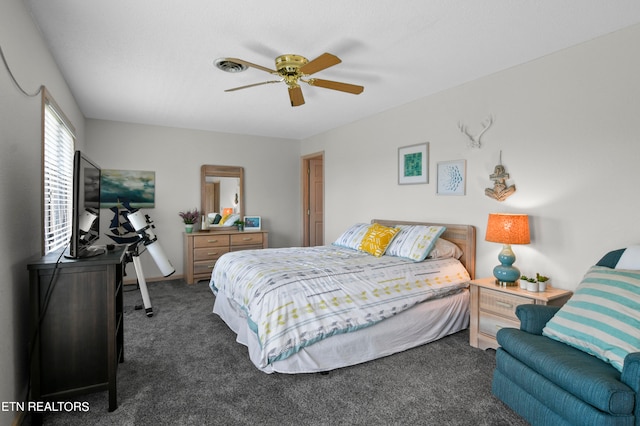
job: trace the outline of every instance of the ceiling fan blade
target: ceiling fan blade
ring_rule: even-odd
[[[258,69],[268,72],[268,73],[277,74],[277,71],[269,68],[246,61],[241,59],[235,58],[225,58],[225,60],[232,62],[239,63],[237,64],[242,64],[248,67],[252,67]]]
[[[345,83],[327,80],[319,79],[311,79],[306,82],[313,86],[315,86],[335,90],[355,94],[359,94],[363,92],[364,88],[363,86],[356,85]]]
[[[338,57],[329,53],[323,53],[323,54],[311,61],[306,64],[300,68],[300,72],[306,75],[310,75],[335,65],[339,64],[341,61]]]
[[[279,83],[283,81],[281,80],[275,80],[271,81],[266,81],[264,82],[247,85],[233,88],[225,90],[225,92],[230,92],[248,88],[263,85],[274,83]]]
[[[293,87],[289,87],[288,90],[291,103],[291,106],[294,107],[302,105],[305,103],[301,88],[300,86],[297,86]]]

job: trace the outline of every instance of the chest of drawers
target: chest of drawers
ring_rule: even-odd
[[[263,230],[259,231],[247,231],[241,232],[234,230],[227,231],[218,231],[187,233],[184,234],[184,257],[185,279],[188,284],[192,284],[197,281],[210,278],[212,270],[217,259],[224,254],[231,251],[254,249],[262,249],[268,247],[268,232]]]
[[[124,362],[123,285],[126,246],[118,246],[113,250],[99,256],[83,259],[65,259],[60,251],[51,253],[28,264],[29,274],[30,314],[31,336],[35,337],[31,362],[31,397],[35,400],[66,400],[70,397],[103,390],[108,390],[108,411],[113,411],[118,407],[116,382],[118,364]],[[41,412],[34,412],[34,424],[41,424]]]
[[[519,286],[507,287],[496,285],[494,277],[472,280],[470,284],[470,345],[483,349],[499,347],[495,337],[498,330],[504,327],[520,328],[520,323],[515,313],[516,306],[523,304],[535,304],[561,306],[571,297],[572,292],[547,286],[546,292],[530,292],[519,288]]]

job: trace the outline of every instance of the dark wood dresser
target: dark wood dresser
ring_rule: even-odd
[[[30,339],[35,336],[31,358],[31,400],[62,400],[70,396],[104,390],[108,390],[110,412],[117,408],[116,374],[118,363],[124,361],[123,340],[123,281],[126,246],[118,246],[113,250],[92,258],[77,260],[67,259],[58,251],[28,263],[30,292]]]

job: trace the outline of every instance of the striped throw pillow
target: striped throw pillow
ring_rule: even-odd
[[[333,244],[337,246],[358,250],[364,237],[368,230],[371,224],[358,223],[353,225],[344,232]]]
[[[434,247],[438,238],[447,228],[440,226],[410,225],[398,225],[400,232],[387,249],[387,255],[405,258],[418,262],[423,261]]]
[[[543,335],[562,342],[591,354],[611,364],[621,372],[625,356],[630,353],[640,351],[640,271],[615,269],[594,265],[587,273],[571,298],[547,324],[543,331]]]

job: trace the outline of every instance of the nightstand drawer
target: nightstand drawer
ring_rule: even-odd
[[[252,245],[263,245],[263,233],[239,233],[231,236],[231,247],[237,246]]]
[[[226,246],[222,247],[216,247],[198,248],[194,249],[194,260],[197,261],[216,260],[225,253],[229,252],[229,248]]]
[[[519,286],[496,286],[494,277],[487,277],[470,280],[470,335],[469,339],[471,346],[483,349],[491,348],[495,349],[499,346],[495,338],[498,330],[505,327],[520,328],[520,322],[514,313],[517,305],[530,304],[562,306],[571,295],[569,291],[549,287],[543,292],[528,292],[519,288]]]
[[[481,312],[479,316],[479,320],[478,329],[480,333],[493,337],[495,337],[498,330],[505,327],[519,328],[520,326],[519,322],[507,319],[503,317],[497,316],[487,313]]]
[[[518,321],[515,310],[518,305],[525,304],[530,304],[534,302],[532,299],[527,298],[483,288],[480,292],[480,304],[479,308],[481,312],[489,312],[509,318]]]
[[[211,235],[200,235],[195,237],[193,242],[194,248],[215,247],[229,247],[229,235],[215,235],[215,233],[211,233]]]

